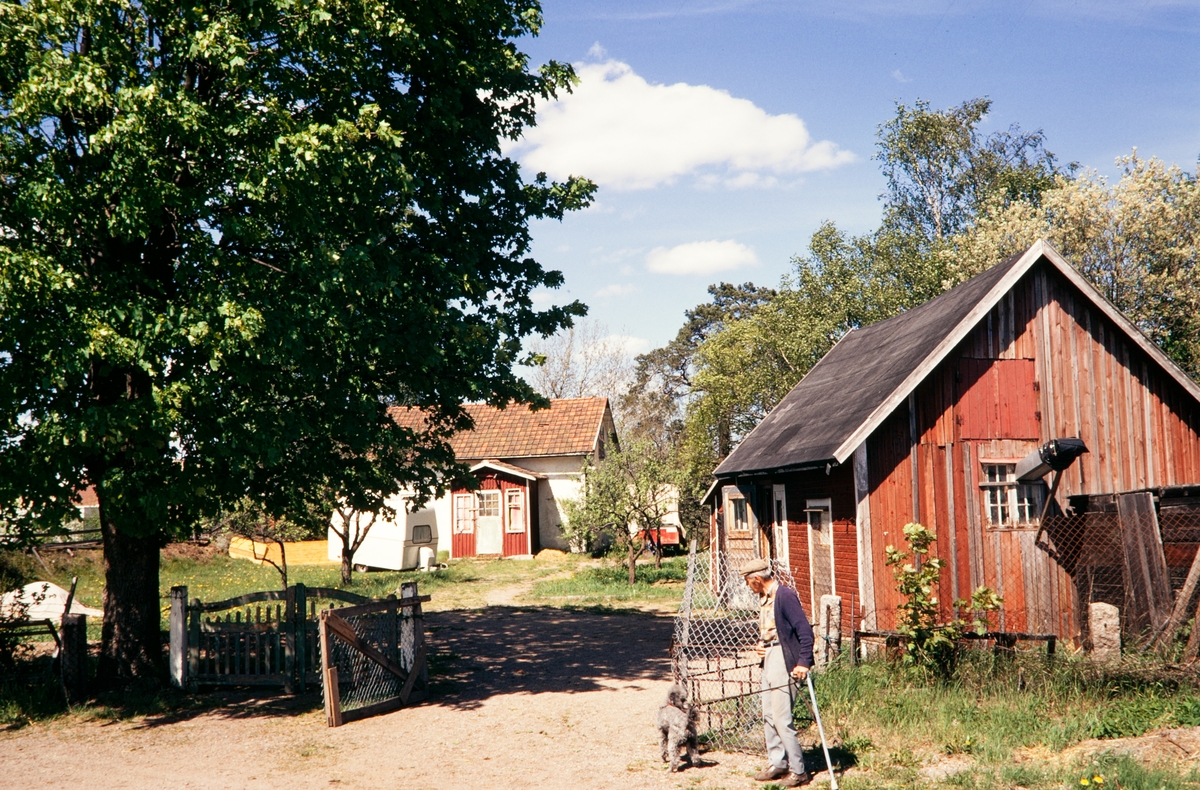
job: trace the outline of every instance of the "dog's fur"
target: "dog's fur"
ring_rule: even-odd
[[[680,749],[685,746],[689,765],[695,766],[699,764],[697,753],[697,725],[698,713],[688,703],[686,686],[676,682],[669,691],[666,703],[659,710],[656,717],[656,723],[661,735],[662,760],[670,763],[670,771],[674,772],[680,770]]]

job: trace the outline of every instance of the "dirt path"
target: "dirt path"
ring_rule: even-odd
[[[0,786],[19,788],[327,788],[731,788],[758,787],[749,777],[759,761],[743,755],[707,754],[709,765],[669,775],[659,758],[653,719],[667,687],[671,618],[653,614],[592,614],[555,609],[495,606],[485,609],[435,613],[427,616],[436,682],[429,703],[332,730],[326,727],[316,699],[231,702],[222,708],[191,716],[112,723],[49,723],[0,734]]]

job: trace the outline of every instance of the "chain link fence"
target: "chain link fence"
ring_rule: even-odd
[[[699,736],[710,749],[729,752],[760,753],[764,751],[760,660],[754,650],[759,638],[759,601],[737,570],[754,556],[747,554],[697,552],[694,545],[689,556],[688,571],[683,600],[675,624],[673,655],[675,680],[687,684],[690,703],[699,715]],[[794,587],[795,583],[786,566],[771,561],[772,571],[782,584]]]

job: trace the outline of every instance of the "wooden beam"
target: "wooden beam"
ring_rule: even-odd
[[[1200,584],[1200,548],[1195,555],[1185,582],[1176,599],[1172,614],[1153,642],[1153,648],[1160,649],[1167,646],[1185,621],[1197,588]]]
[[[406,679],[410,674],[372,646],[361,640],[351,626],[343,620],[333,610],[326,610],[321,612],[321,620],[326,623],[327,628],[360,652],[399,678]]]

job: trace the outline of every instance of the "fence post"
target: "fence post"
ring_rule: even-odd
[[[187,656],[188,668],[187,672],[188,690],[193,691],[197,689],[200,670],[201,615],[201,602],[199,598],[193,599],[192,604],[188,611],[188,645]]]
[[[419,601],[410,607],[402,607],[401,612],[401,637],[400,641],[402,646],[410,645],[411,647],[403,650],[403,659],[402,666],[412,669],[417,653],[424,642],[422,605]],[[419,595],[417,581],[403,583],[400,588],[400,598],[415,598]],[[428,682],[428,661],[424,661],[419,678],[422,690],[426,689]]]
[[[292,694],[296,693],[295,679],[296,675],[296,618],[295,612],[296,594],[296,587],[293,585],[286,588],[286,597],[284,618],[280,626],[283,631],[284,659],[284,689],[286,694]]]
[[[173,586],[170,591],[169,640],[169,665],[171,684],[177,688],[182,689],[187,688],[188,647],[188,638],[186,617],[188,588],[184,586]]]
[[[81,614],[64,614],[61,624],[61,643],[60,663],[63,684],[69,703],[75,703],[85,698],[87,694],[88,678],[87,631],[86,616]]]
[[[819,602],[820,609],[818,622],[819,626],[819,643],[816,657],[816,663],[820,668],[826,665],[840,654],[842,626],[842,600],[840,596],[827,594],[820,597]]]
[[[308,666],[308,652],[306,643],[307,631],[307,597],[306,588],[303,583],[296,583],[295,588],[295,619],[294,623],[295,633],[295,683],[296,693],[303,693],[306,689],[306,681]]]
[[[1116,606],[1100,602],[1094,602],[1089,605],[1089,633],[1092,645],[1092,659],[1099,661],[1119,660],[1121,653],[1121,633],[1120,612]]]

